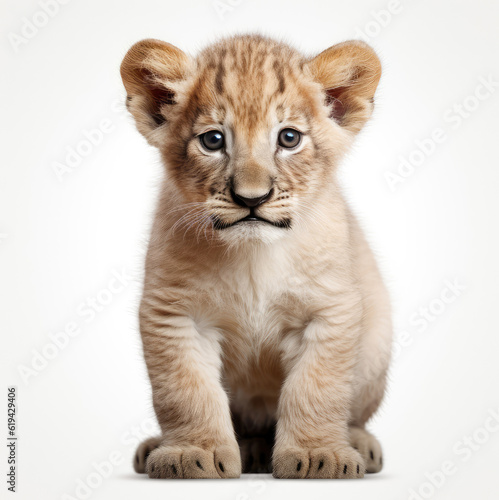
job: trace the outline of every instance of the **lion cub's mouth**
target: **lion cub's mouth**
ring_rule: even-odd
[[[291,226],[291,221],[289,218],[283,219],[276,221],[272,221],[259,216],[255,214],[254,209],[251,209],[249,214],[243,218],[242,218],[231,223],[225,222],[219,218],[215,216],[213,218],[213,224],[214,228],[220,230],[229,228],[239,224],[248,224],[263,223],[271,225],[275,227],[289,229]]]

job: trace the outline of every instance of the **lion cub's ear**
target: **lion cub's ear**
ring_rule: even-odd
[[[152,145],[159,146],[155,131],[168,121],[169,107],[176,103],[176,90],[181,82],[188,76],[191,60],[183,51],[168,43],[153,39],[146,39],[133,45],[126,54],[120,69],[123,82],[127,92],[127,107],[134,117],[139,131],[145,136]]]
[[[358,132],[369,118],[372,112],[375,92],[381,76],[381,64],[373,49],[363,42],[359,41],[348,41],[333,46],[327,49],[308,62],[306,66],[314,79],[322,85],[326,95],[326,102],[330,107],[331,112],[330,116],[343,127],[353,132]]]

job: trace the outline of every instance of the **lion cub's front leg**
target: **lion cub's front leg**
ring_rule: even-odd
[[[220,383],[221,363],[218,342],[214,334],[200,335],[190,318],[164,313],[158,318],[144,307],[141,313],[141,330],[145,357],[152,385],[154,407],[162,432],[161,443],[150,452],[145,463],[145,470],[151,478],[225,478],[238,477],[241,472],[241,459],[231,420],[227,396]]]
[[[351,393],[351,375],[355,357],[355,333],[347,328],[342,331],[335,325],[322,320],[314,320],[305,329],[303,338],[288,346],[287,365],[287,376],[282,389],[279,403],[276,441],[273,456],[273,475],[278,478],[359,478],[364,476],[365,466],[362,456],[349,444],[348,422]]]

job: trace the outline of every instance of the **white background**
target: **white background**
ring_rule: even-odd
[[[8,385],[18,387],[18,496],[22,499],[71,499],[202,498],[258,500],[274,498],[411,499],[413,489],[422,499],[497,499],[499,421],[490,432],[483,429],[490,411],[499,412],[499,324],[497,312],[498,241],[498,90],[472,98],[482,77],[499,83],[499,3],[485,0],[401,0],[397,9],[387,0],[360,1],[222,0],[228,8],[222,15],[212,1],[130,0],[72,0],[17,46],[26,18],[43,24],[38,1],[2,0],[0,52],[2,60],[1,97],[0,264],[2,436],[6,435],[5,413]],[[360,481],[277,481],[268,476],[250,476],[228,481],[153,481],[134,473],[131,464],[136,438],[154,433],[149,385],[143,363],[136,318],[144,246],[161,172],[158,156],[139,134],[126,114],[118,64],[131,44],[146,36],[164,39],[193,54],[221,35],[254,30],[283,38],[310,55],[340,41],[360,36],[366,29],[385,66],[374,117],[340,170],[348,197],[360,217],[377,254],[392,295],[397,339],[406,332],[392,367],[386,403],[370,426],[385,447],[385,470]],[[402,157],[418,157],[416,141],[430,137],[436,129],[443,129],[446,138],[392,191],[385,178],[386,171],[396,172]],[[104,119],[112,128],[77,166],[58,178],[53,164],[64,163],[68,147],[76,148]],[[54,354],[51,337],[73,321],[81,332]],[[437,303],[448,279],[467,287],[450,304]],[[29,377],[20,377],[22,366],[30,368],[36,352],[54,356]],[[84,314],[87,299],[96,296],[112,301],[93,317]],[[414,325],[415,315],[430,304],[439,311],[425,327]],[[105,291],[114,273],[125,272],[126,287],[111,296]],[[120,457],[105,479],[96,474],[94,466],[110,459]],[[6,487],[6,446],[2,443],[2,498]],[[452,108],[465,102],[469,116],[458,120]],[[446,460],[453,463],[451,475],[435,474]],[[76,490],[81,481],[92,483],[89,491]]]

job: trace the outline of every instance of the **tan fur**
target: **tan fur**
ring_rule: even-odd
[[[169,44],[155,40],[141,41],[129,50],[122,64],[122,76],[128,95],[127,103],[141,133],[160,150],[166,169],[148,253],[140,322],[145,358],[152,385],[154,406],[163,436],[144,444],[138,451],[135,468],[154,477],[237,477],[241,471],[240,444],[245,472],[271,470],[264,460],[273,444],[272,467],[274,476],[318,478],[362,477],[365,470],[377,472],[381,459],[379,444],[374,459],[369,458],[377,441],[363,428],[383,397],[390,354],[391,325],[389,303],[373,257],[359,227],[344,201],[336,179],[335,168],[372,111],[374,94],[382,69],[374,52],[362,42],[348,42],[334,46],[313,58],[306,58],[288,46],[259,36],[241,36],[220,41],[193,58]],[[230,225],[249,214],[249,209],[232,202],[230,188],[239,195],[255,199],[273,190],[270,199],[255,209],[256,214],[275,224],[249,222]],[[197,136],[215,128],[226,135],[226,148],[216,153],[204,151]],[[278,132],[287,126],[304,133],[301,145],[292,151],[276,147]]]

